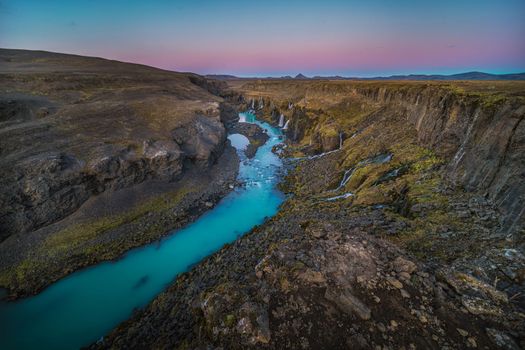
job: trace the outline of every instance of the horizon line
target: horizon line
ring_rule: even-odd
[[[62,52],[38,49],[36,49],[0,47],[0,49],[11,50],[19,50],[43,52],[57,54],[96,58],[112,61],[146,66],[162,70],[178,73],[190,73],[205,76],[229,76],[242,79],[252,79],[256,78],[260,79],[271,78],[271,79],[290,78],[295,79],[295,77],[301,75],[306,77],[301,79],[327,78],[358,79],[376,79],[397,77],[420,76],[440,76],[447,77],[461,74],[478,73],[493,75],[516,75],[525,74],[525,67],[524,70],[501,73],[494,73],[494,70],[483,70],[473,69],[459,70],[453,73],[404,73],[357,75],[331,74],[321,75],[323,74],[308,75],[301,73],[283,73],[279,75],[250,74],[215,73],[201,73],[197,71],[178,70],[174,67],[164,67],[147,63],[100,56],[87,54]],[[301,80],[300,78],[296,80]]]

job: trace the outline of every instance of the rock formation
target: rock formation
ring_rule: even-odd
[[[75,269],[102,260],[116,258],[127,250],[158,238],[208,208],[203,203],[215,202],[230,189],[229,185],[234,182],[237,166],[233,161],[237,157],[226,141],[226,127],[236,121],[236,108],[220,96],[221,84],[195,75],[169,72],[144,66],[94,58],[30,51],[1,49],[0,54],[0,211],[0,284],[15,294],[32,293]],[[135,237],[126,241],[119,230],[124,223],[137,225],[128,234]],[[147,223],[145,217],[158,214],[156,223]],[[181,210],[177,218],[170,212],[173,208]],[[195,181],[187,180],[189,172]]]

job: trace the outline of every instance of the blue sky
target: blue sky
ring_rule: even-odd
[[[168,69],[201,73],[225,73],[249,76],[295,74],[365,76],[412,73],[452,73],[471,70],[479,70],[497,73],[525,71],[525,0],[475,1],[422,1],[402,0],[338,1],[334,0],[316,1],[225,1],[187,0],[177,1],[23,0],[0,0],[0,47],[35,49],[98,56],[152,65]]]

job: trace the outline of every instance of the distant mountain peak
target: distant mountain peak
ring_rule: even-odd
[[[248,77],[237,77],[233,75],[223,74],[210,74],[205,76],[208,78],[222,80],[253,79],[282,79],[287,80],[291,79],[302,80],[370,80],[409,80],[416,81],[439,80],[445,81],[464,80],[525,80],[525,73],[495,74],[477,71],[466,72],[448,75],[434,74],[416,74],[398,75],[369,77],[346,77],[338,75],[330,76],[318,76],[308,77],[300,73],[293,77],[289,75],[278,77],[268,77],[264,78]]]

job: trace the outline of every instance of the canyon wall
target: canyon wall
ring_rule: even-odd
[[[224,120],[234,118],[235,109],[218,96],[221,84],[195,75],[164,71],[144,66],[93,58],[34,51],[1,49],[0,57],[0,243],[12,234],[28,232],[61,220],[74,212],[92,196],[129,187],[150,180],[172,182],[180,178],[187,167],[199,167],[203,173],[220,157],[226,144]]]
[[[30,231],[59,220],[72,213],[91,196],[107,191],[113,191],[151,180],[176,181],[181,175],[185,166],[193,164],[205,171],[221,154],[225,144],[226,136],[225,129],[218,117],[203,116],[197,115],[194,120],[173,130],[173,138],[159,140],[151,139],[142,141],[142,147],[121,147],[110,145],[91,150],[91,155],[87,161],[66,152],[52,151],[38,154],[22,159],[3,169],[0,184],[0,218],[0,241],[14,233]]]
[[[453,183],[462,186],[468,191],[479,191],[495,202],[504,215],[504,231],[511,232],[524,224],[525,197],[525,123],[521,123],[525,117],[525,105],[520,100],[504,99],[494,102],[481,100],[476,96],[462,96],[444,89],[425,88],[421,90],[393,91],[386,88],[376,89],[355,89],[357,93],[387,106],[401,111],[406,117],[408,122],[417,129],[419,141],[449,159],[446,174]]]
[[[462,187],[467,191],[476,191],[493,201],[503,214],[502,232],[507,233],[519,231],[525,222],[525,126],[525,105],[520,82],[511,92],[503,91],[498,82],[484,82],[483,89],[496,89],[488,92],[464,91],[452,82],[443,85],[430,83],[342,82],[249,82],[236,89],[243,93],[249,108],[252,103],[255,110],[265,109],[263,115],[269,115],[273,123],[277,124],[280,114],[284,113],[290,122],[286,132],[289,139],[296,143],[309,143],[314,152],[324,152],[336,149],[339,145],[339,137],[347,138],[359,131],[348,127],[344,120],[367,109],[363,105],[369,105],[369,115],[380,114],[384,116],[399,115],[406,119],[407,127],[415,128],[419,143],[432,149],[448,161],[444,175],[451,183]],[[342,111],[341,115],[328,118],[318,118],[322,114],[329,114],[334,109]],[[481,83],[464,82],[462,86],[476,85]]]

